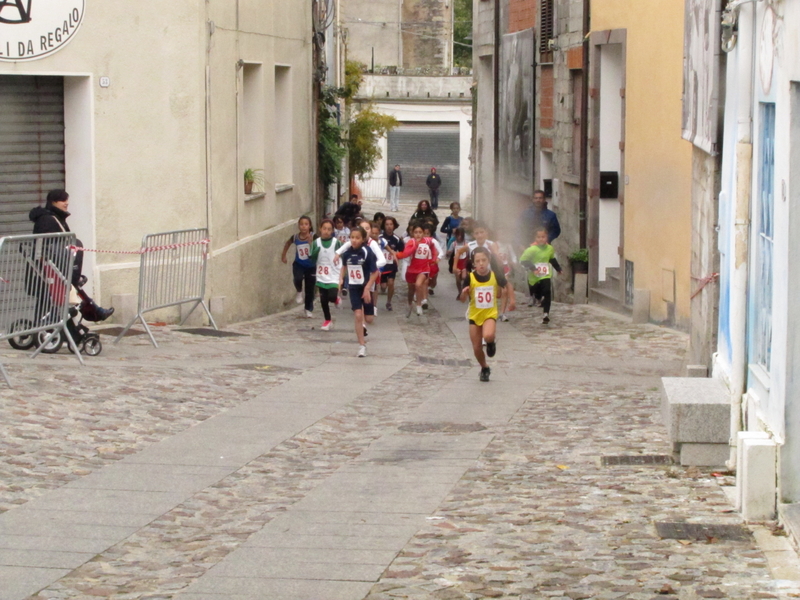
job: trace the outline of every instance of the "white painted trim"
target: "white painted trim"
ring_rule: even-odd
[[[213,250],[210,254],[211,258],[214,258],[264,237],[268,236],[282,229],[296,225],[297,219],[292,219],[258,233],[244,238],[217,250]]]

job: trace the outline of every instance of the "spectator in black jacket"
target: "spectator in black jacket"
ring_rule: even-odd
[[[426,180],[426,184],[429,190],[431,206],[434,210],[438,209],[439,189],[441,185],[441,178],[437,173],[434,166]]]

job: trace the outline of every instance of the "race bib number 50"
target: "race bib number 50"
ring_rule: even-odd
[[[363,267],[360,265],[348,265],[348,277],[351,285],[364,285],[365,281]]]
[[[475,296],[474,294],[476,308],[481,309],[488,309],[494,307],[494,286],[482,286],[475,288]]]

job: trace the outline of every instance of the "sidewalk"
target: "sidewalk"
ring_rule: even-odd
[[[550,326],[540,325],[540,311],[522,306],[511,322],[498,324],[499,342],[490,383],[479,383],[463,313],[445,268],[432,310],[423,322],[380,307],[377,324],[370,328],[368,357],[358,360],[350,310],[337,311],[334,332],[320,332],[321,318],[304,319],[298,310],[226,328],[241,337],[202,337],[179,332],[175,327],[157,328],[158,350],[143,336],[128,337],[116,347],[105,337],[105,351],[82,368],[67,354],[30,359],[9,349],[3,356],[16,389],[0,389],[0,567],[0,600],[83,598],[214,600],[347,600],[403,598],[790,598],[800,593],[794,583],[773,579],[766,556],[745,529],[743,541],[660,539],[656,522],[740,525],[716,479],[707,471],[666,466],[603,466],[603,456],[668,455],[670,446],[659,420],[659,376],[678,374],[687,342],[686,335],[652,326],[635,325],[593,307],[554,305]]]

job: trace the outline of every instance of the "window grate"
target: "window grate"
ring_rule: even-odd
[[[540,0],[540,18],[539,41],[539,52],[550,52],[550,40],[555,38],[555,18],[554,0]]]

